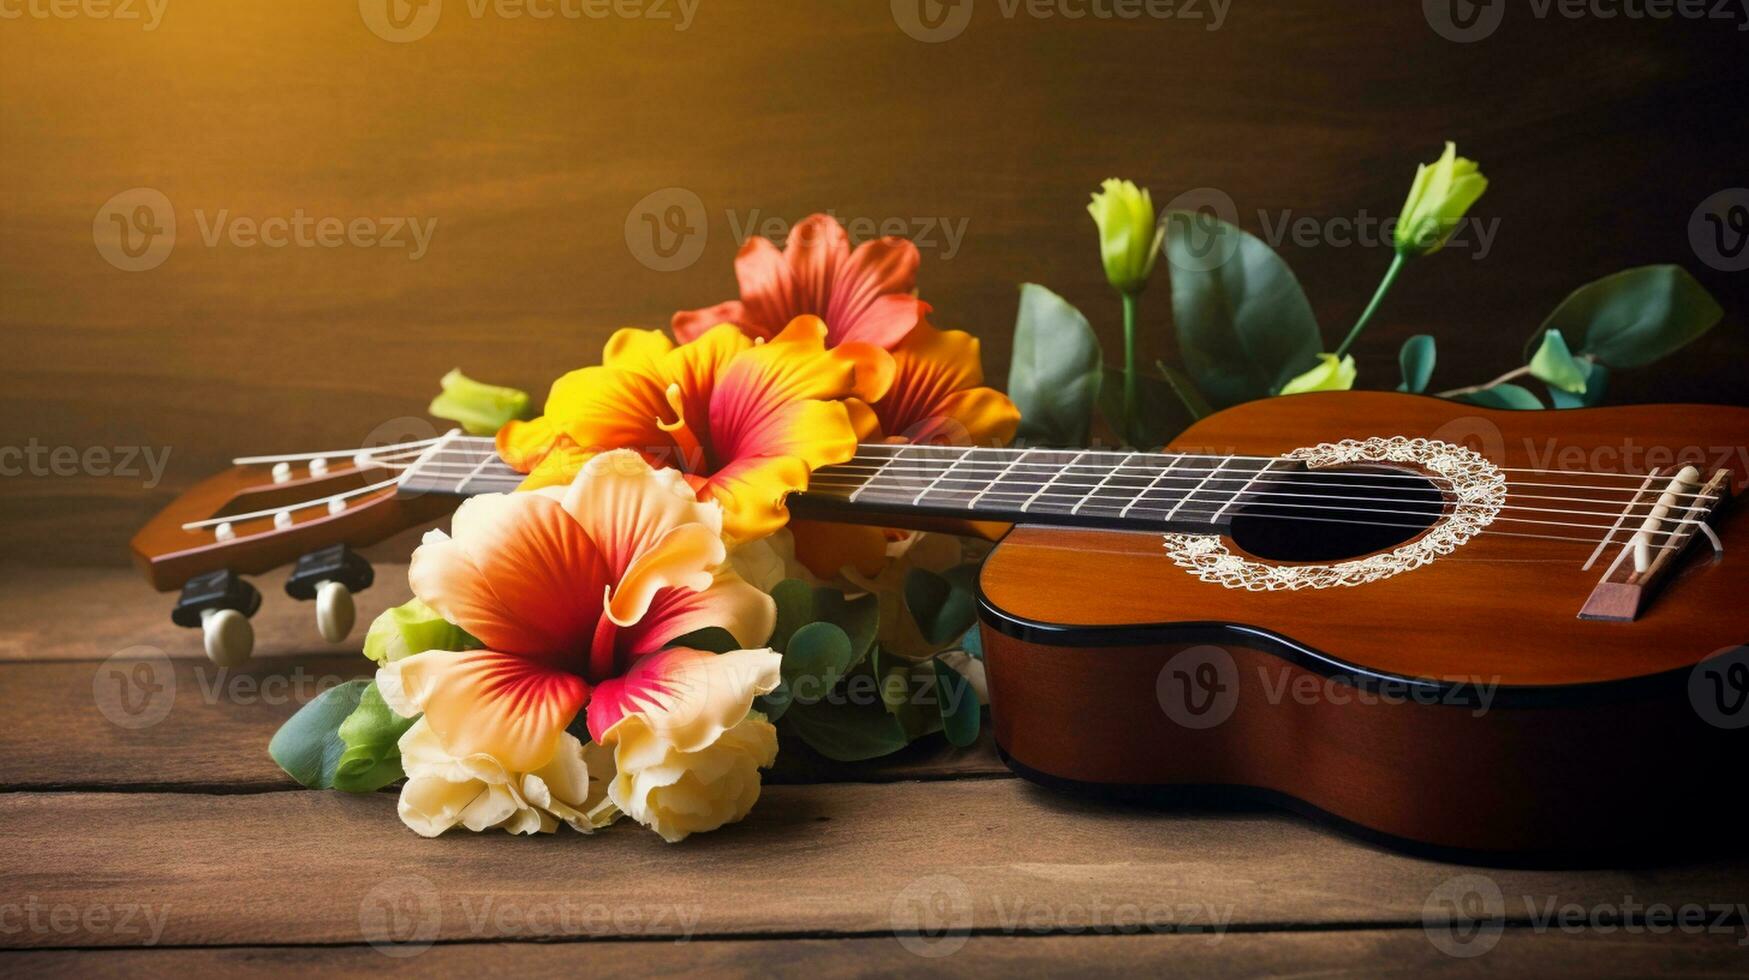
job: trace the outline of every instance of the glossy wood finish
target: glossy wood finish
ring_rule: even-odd
[[[267,466],[234,467],[210,477],[181,495],[135,534],[130,545],[135,563],[159,591],[174,590],[195,575],[226,568],[241,574],[258,574],[294,561],[302,555],[336,543],[361,548],[448,513],[460,500],[437,494],[402,494],[390,487],[347,501],[347,508],[333,515],[320,506],[296,511],[292,525],[279,529],[268,516],[235,523],[235,539],[219,540],[211,527],[185,531],[183,525],[232,514],[247,514],[342,493],[383,479],[383,470],[339,470],[325,477],[307,477],[275,484]]]
[[[1601,572],[1582,570],[1588,545],[1483,535],[1433,565],[1365,586],[1319,591],[1251,593],[1200,582],[1171,563],[1157,535],[1018,527],[993,552],[980,576],[989,614],[984,631],[997,740],[1018,764],[1045,776],[1108,785],[1238,785],[1284,794],[1335,817],[1405,841],[1473,851],[1586,851],[1671,835],[1685,821],[1719,819],[1725,759],[1745,748],[1744,737],[1703,723],[1688,697],[1688,670],[1749,638],[1738,608],[1749,587],[1749,518],[1738,508],[1719,521],[1727,558],[1718,564],[1693,557],[1636,623],[1587,622],[1575,616]],[[1632,470],[1609,452],[1631,444],[1657,461],[1696,446],[1743,481],[1749,411],[1695,406],[1551,413],[1491,413],[1437,400],[1377,393],[1300,396],[1255,403],[1209,418],[1174,447],[1267,454],[1334,439],[1400,435],[1475,443],[1503,467],[1548,466],[1572,448],[1599,470]],[[1237,700],[1230,719],[1205,730],[1176,722],[1162,701],[1173,689],[1160,676],[1175,654],[1209,643],[1231,658]],[[1404,686],[1398,699],[1358,697],[1381,676],[1444,682]],[[1486,711],[1461,692],[1495,688]],[[1413,691],[1432,692],[1433,702],[1417,703]]]

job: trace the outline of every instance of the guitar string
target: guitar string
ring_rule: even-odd
[[[827,479],[811,480],[807,491],[864,491],[901,493],[906,499],[884,499],[883,504],[919,507],[930,493],[972,495],[980,497],[1025,497],[1028,503],[1044,497],[1110,506],[1124,504],[1134,510],[1135,504],[1147,501],[1149,493],[1179,489],[1151,485],[1134,496],[1100,496],[1096,493],[1060,493],[1057,488],[1102,488],[1105,484],[1074,484],[1049,480],[1026,489],[1002,490],[996,481],[975,490],[943,488],[938,480],[915,479],[923,482],[909,486],[881,485],[866,481],[842,482],[831,479],[832,467],[820,471]],[[1353,502],[1416,505],[1418,501],[1384,497],[1362,497],[1332,494],[1307,494],[1273,490],[1252,490],[1227,497],[1196,502],[1208,504],[1261,501],[1268,502],[1276,498],[1343,500]],[[1644,505],[1649,513],[1657,498],[1643,500],[1630,500],[1622,511],[1599,511],[1505,503],[1499,509],[1537,513],[1564,514],[1604,519],[1636,516],[1633,509]],[[1340,507],[1276,502],[1273,506],[1348,511],[1361,513],[1444,514],[1448,502],[1443,497],[1439,502],[1429,501],[1424,505],[1432,510],[1405,511],[1388,508]],[[1615,524],[1588,524],[1570,521],[1504,517],[1498,519],[1524,523],[1606,530]],[[513,478],[474,475],[460,480],[457,489],[462,486],[520,484],[520,476]],[[1227,491],[1192,489],[1179,504],[1191,502],[1198,493],[1213,494]],[[1671,517],[1664,520],[1671,524],[1699,524],[1697,519]],[[970,501],[936,501],[943,506],[967,506]],[[1452,507],[1478,506],[1459,502]],[[1604,504],[1608,501],[1584,501]]]
[[[1043,453],[1052,452],[1071,457],[1089,456],[1115,456],[1128,458],[1139,455],[1153,457],[1177,456],[1242,461],[1280,461],[1283,456],[1231,455],[1192,452],[1176,453],[1170,450],[1135,451],[1119,450],[1064,450],[1015,447],[972,447],[938,446],[910,443],[860,443],[856,458],[865,458],[871,461],[890,461],[900,453],[907,451],[968,454],[976,452],[1011,454]],[[1504,472],[1536,473],[1561,476],[1643,480],[1648,474],[1618,473],[1600,471],[1556,469],[1529,467],[1497,467]],[[460,436],[451,443],[492,448],[496,446],[494,437]],[[866,455],[870,451],[883,451],[891,449],[894,456]]]

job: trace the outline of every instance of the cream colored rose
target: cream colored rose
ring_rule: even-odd
[[[425,720],[421,718],[399,740],[402,765],[408,777],[399,797],[398,811],[405,824],[424,837],[435,837],[458,824],[476,832],[497,828],[516,834],[551,833],[561,821],[586,834],[620,816],[606,796],[613,773],[612,752],[594,743],[584,743],[568,732],[562,735],[552,760],[535,772],[513,773],[488,754],[458,757],[448,754]]]
[[[699,751],[681,751],[655,731],[643,715],[631,715],[622,720],[610,734],[614,741],[614,757],[618,770],[609,787],[608,796],[614,805],[673,844],[693,833],[710,831],[746,817],[762,791],[759,770],[775,763],[778,747],[775,727],[760,714],[753,712]]]
[[[598,686],[589,707],[589,727],[598,742],[613,749],[616,772],[607,791],[612,804],[671,843],[745,818],[760,794],[760,769],[774,764],[778,748],[775,727],[762,715],[751,710],[754,699],[779,685],[781,656],[770,650],[739,650],[720,655],[672,647],[639,660],[627,674]]]

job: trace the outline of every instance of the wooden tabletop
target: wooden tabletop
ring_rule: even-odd
[[[312,613],[264,579],[256,660],[226,671],[202,659],[197,635],[168,623],[169,598],[151,593],[126,569],[49,569],[0,565],[0,974],[189,974],[216,968],[248,975],[319,969],[358,974],[584,972],[597,976],[692,972],[795,975],[1166,972],[1196,975],[1481,973],[1715,976],[1749,971],[1749,858],[1614,870],[1511,870],[1452,866],[1382,851],[1298,818],[1261,810],[1190,812],[1089,801],[1044,790],[1009,776],[987,744],[961,751],[932,740],[876,765],[832,766],[787,743],[753,814],[741,824],[671,846],[627,821],[591,837],[454,833],[425,841],[397,821],[393,791],[359,797],[298,789],[266,756],[268,738],[300,703],[332,683],[369,673],[357,639],[329,648],[316,639]],[[403,570],[385,566],[360,601],[360,623],[406,596]],[[1453,921],[1453,908],[1501,911],[1476,925]]]

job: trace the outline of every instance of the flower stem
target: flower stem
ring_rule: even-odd
[[[1530,373],[1530,366],[1523,366],[1508,372],[1486,383],[1454,389],[1438,393],[1436,397],[1448,398],[1471,394],[1504,384]]]
[[[1402,253],[1397,253],[1374,295],[1372,299],[1335,353],[1339,361],[1358,338],[1379,308],[1384,298],[1407,262],[1407,256]]]
[[[1138,301],[1138,294],[1126,292],[1122,294],[1125,356],[1124,367],[1123,436],[1127,442],[1136,430],[1136,418],[1138,406],[1138,379],[1136,367],[1136,324]]]

